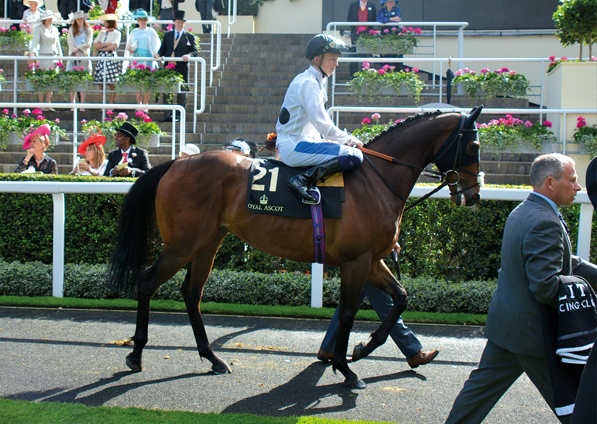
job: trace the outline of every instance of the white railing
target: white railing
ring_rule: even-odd
[[[562,154],[573,153],[575,154],[580,152],[567,152],[567,146],[566,133],[567,129],[566,122],[566,118],[568,114],[596,114],[597,111],[593,109],[527,109],[505,108],[483,108],[481,114],[499,114],[503,115],[507,114],[518,115],[522,114],[531,115],[539,115],[540,122],[543,122],[543,115],[560,115],[559,132],[555,134],[558,138],[558,142],[562,145]],[[365,112],[413,114],[414,113],[433,112],[439,110],[443,112],[459,112],[466,113],[470,112],[470,108],[446,107],[374,107],[357,106],[355,107],[350,106],[332,106],[327,111],[334,119],[337,126],[341,127],[340,117],[340,113],[360,113]]]
[[[65,229],[65,206],[64,193],[91,194],[126,194],[134,183],[128,182],[42,182],[27,181],[13,182],[0,181],[0,192],[13,193],[42,194],[52,194],[53,202],[53,296],[63,298]],[[577,255],[589,261],[593,209],[586,191],[582,191],[577,194],[575,203],[581,204],[578,233]],[[482,188],[482,200],[497,201],[523,201],[531,191],[530,189],[516,189]],[[312,307],[321,307],[323,295],[323,266],[319,264],[313,264],[312,281]],[[429,186],[422,186],[416,185],[411,192],[409,198],[418,198],[429,192]],[[431,197],[447,199],[451,196],[448,188],[444,188]]]
[[[169,110],[174,109],[169,105],[157,104],[141,105],[135,104],[134,106],[125,104],[109,104],[106,100],[106,88],[108,84],[105,82],[106,74],[104,71],[104,81],[102,91],[103,95],[101,107],[93,103],[43,103],[47,106],[64,109],[74,109],[73,114],[73,143],[76,144],[77,136],[82,133],[78,133],[78,109],[82,108],[91,109],[102,109],[102,121],[106,116],[106,110],[117,107],[123,109],[132,109]],[[196,132],[197,116],[205,111],[206,105],[206,60],[200,57],[191,57],[188,62],[195,62],[194,71],[194,76],[195,84],[188,83],[192,86],[193,102],[193,132]],[[13,108],[13,113],[17,113],[17,108],[40,107],[41,103],[28,103],[18,102],[17,94],[24,92],[17,89],[19,84],[16,71],[13,76],[13,103],[2,103],[3,107],[9,107]],[[89,57],[84,60],[99,61],[130,61],[131,58],[121,57]],[[14,61],[14,69],[18,69],[17,62],[20,60],[27,60],[27,57],[19,56],[4,56],[3,58]],[[52,58],[57,60],[80,59],[80,57],[60,56],[53,56]],[[162,60],[177,62],[184,60],[178,57],[166,57]],[[173,114],[172,126],[173,147],[175,143],[175,121]],[[152,58],[141,58],[145,61],[160,61],[160,59]],[[184,144],[184,131],[181,139]],[[196,64],[200,64],[201,71],[199,75],[199,66]],[[183,114],[187,111],[181,107]],[[181,120],[181,131],[184,127]],[[198,87],[201,91],[198,97]]]

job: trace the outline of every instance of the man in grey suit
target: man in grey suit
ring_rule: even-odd
[[[530,173],[533,193],[511,213],[505,225],[501,255],[501,267],[499,272],[497,288],[489,308],[485,333],[488,340],[479,363],[472,372],[454,403],[446,424],[463,423],[481,423],[501,397],[524,371],[537,388],[550,407],[554,410],[554,395],[543,337],[541,314],[541,304],[557,306],[559,281],[585,281],[575,275],[585,277],[594,288],[597,280],[597,267],[573,255],[567,228],[557,208],[571,205],[581,187],[577,180],[574,160],[560,154],[548,154],[536,158],[531,167]],[[569,422],[569,417],[559,417],[561,422]]]

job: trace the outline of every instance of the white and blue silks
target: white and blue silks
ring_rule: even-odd
[[[348,133],[337,128],[327,113],[324,106],[327,99],[325,80],[319,70],[311,65],[307,70],[296,76],[290,85],[285,96],[280,117],[276,125],[277,137],[276,149],[282,161],[286,164],[293,167],[318,165],[337,157],[350,156],[362,162],[363,156],[360,150],[342,143],[349,143],[351,138]],[[325,142],[322,137],[326,140],[333,142]]]

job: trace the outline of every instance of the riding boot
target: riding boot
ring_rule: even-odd
[[[317,203],[317,199],[308,191],[320,180],[341,170],[340,164],[338,162],[338,158],[334,158],[317,166],[312,167],[301,173],[291,178],[288,182],[289,187],[298,193],[303,198],[305,202]]]

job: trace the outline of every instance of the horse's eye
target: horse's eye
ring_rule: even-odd
[[[479,141],[473,141],[468,144],[466,148],[466,153],[469,155],[475,155],[478,153],[480,146],[480,145]]]

